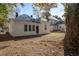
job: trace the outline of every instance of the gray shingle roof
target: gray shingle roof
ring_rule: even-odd
[[[17,17],[14,19],[12,20],[15,21],[22,21],[26,22],[24,21],[29,22],[27,21],[31,22],[35,22],[39,23],[40,21],[38,19],[34,19],[34,18],[25,14],[24,14],[22,15],[21,15]]]
[[[33,18],[27,15],[23,14],[24,15],[21,15],[15,18],[16,21],[31,21]]]

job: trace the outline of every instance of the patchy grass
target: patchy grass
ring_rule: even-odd
[[[28,38],[26,37],[27,38],[22,38],[17,40],[17,37],[16,39],[6,40],[5,38],[0,40],[4,40],[5,41],[1,41],[0,44],[0,55],[11,56],[35,56],[39,55],[40,56],[45,56],[43,55],[48,56],[60,56],[64,55],[64,51],[63,46],[64,48],[63,43],[63,39],[65,34],[63,33],[50,33],[50,34],[38,36],[39,37],[35,37],[31,38],[33,37]]]

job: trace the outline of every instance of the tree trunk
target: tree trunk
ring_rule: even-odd
[[[71,12],[73,14],[69,16],[69,18],[66,17],[66,33],[64,41],[64,55],[69,56],[67,55],[72,56],[78,56],[79,54],[79,4],[74,4],[72,7],[76,8]]]

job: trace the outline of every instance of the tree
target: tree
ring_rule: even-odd
[[[2,27],[2,29],[5,23],[5,21],[6,23],[8,19],[8,15],[10,15],[13,11],[14,13],[14,11],[18,5],[24,6],[24,4],[20,3],[21,4],[11,3],[12,4],[8,3],[4,4],[6,3],[0,3],[0,27]],[[16,13],[17,15],[19,14],[17,13]]]
[[[76,4],[71,3],[73,4],[65,4],[65,10],[66,14],[65,12],[66,22],[66,33],[64,41],[64,55],[73,55],[71,56],[75,55],[79,55],[79,4],[78,3]]]
[[[38,9],[34,7],[33,8],[33,15],[37,17],[35,18],[39,18],[40,16],[40,14],[39,9]]]
[[[47,20],[48,21],[49,21],[50,11],[50,9],[56,7],[58,5],[55,3],[34,3],[33,6],[34,7],[38,9],[40,9],[38,10],[43,13],[39,13],[41,14],[41,16],[46,18]]]
[[[0,27],[4,28],[3,27],[4,23],[6,20],[8,13],[8,9],[6,4],[0,4]]]

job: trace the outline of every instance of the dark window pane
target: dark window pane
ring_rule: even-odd
[[[31,31],[31,25],[29,25],[29,31]]]
[[[33,31],[35,31],[35,25],[33,25]]]
[[[24,31],[27,31],[27,25],[24,25]]]

